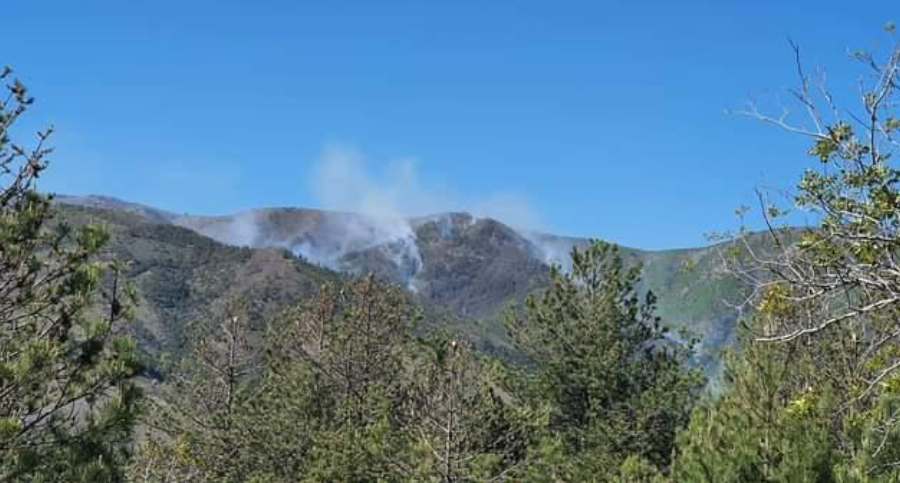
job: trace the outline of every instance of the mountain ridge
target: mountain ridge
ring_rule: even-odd
[[[139,204],[102,196],[56,197],[59,203],[128,213],[142,219],[145,223],[180,227],[228,246],[287,250],[301,260],[341,273],[357,274],[372,272],[384,279],[405,286],[426,305],[448,311],[468,320],[480,321],[468,328],[493,345],[510,350],[511,345],[499,321],[503,310],[549,285],[549,266],[555,264],[569,270],[568,255],[573,247],[585,247],[590,239],[513,229],[499,221],[462,212],[453,212],[409,218],[373,217],[355,213],[304,208],[260,208],[229,215],[205,216],[177,214]],[[643,264],[642,291],[651,290],[658,295],[658,314],[672,326],[685,327],[702,338],[701,357],[706,365],[715,365],[717,350],[731,343],[738,315],[727,302],[741,290],[736,281],[717,270],[718,254],[716,246],[665,250],[645,250],[627,247],[620,248],[626,262]]]

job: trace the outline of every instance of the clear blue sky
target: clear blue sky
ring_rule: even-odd
[[[810,161],[795,137],[723,111],[741,107],[747,96],[794,84],[792,56],[786,40],[789,36],[803,45],[808,62],[826,65],[836,82],[853,80],[858,71],[846,53],[884,39],[880,26],[900,18],[897,0],[869,1],[863,6],[834,1],[405,1],[63,1],[5,0],[0,10],[5,30],[0,62],[14,66],[39,100],[25,128],[53,122],[58,128],[56,161],[42,188],[71,194],[106,194],[182,212],[213,214],[260,206],[320,206],[327,200],[312,182],[330,145],[364,154],[368,188],[382,181],[400,192],[412,185],[416,195],[396,194],[396,199],[424,207],[423,196],[440,191],[435,208],[490,204],[496,199],[526,203],[543,229],[565,234],[596,236],[637,247],[656,248],[703,245],[705,232],[734,227],[733,207],[752,201],[756,185],[790,187]],[[417,159],[411,180],[392,180],[398,159]]]

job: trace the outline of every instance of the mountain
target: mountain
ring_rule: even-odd
[[[180,353],[193,324],[206,320],[231,297],[246,297],[250,302],[249,315],[255,322],[260,323],[297,299],[311,295],[322,283],[335,278],[336,274],[299,260],[290,251],[274,248],[250,248],[225,245],[191,230],[167,222],[161,223],[155,212],[138,209],[111,201],[69,204],[73,198],[62,198],[63,203],[59,204],[56,220],[73,225],[100,223],[110,230],[111,240],[106,249],[105,257],[115,257],[127,263],[127,280],[134,284],[138,298],[136,318],[127,328],[138,340],[140,349],[152,361],[164,352],[172,354]]]
[[[179,215],[107,197],[58,197],[66,212],[95,215],[114,227],[114,246],[125,259],[135,260],[137,283],[143,283],[149,304],[145,323],[152,340],[177,338],[178,326],[199,315],[198,306],[236,292],[251,292],[257,297],[284,300],[308,294],[315,284],[337,272],[356,274],[372,271],[387,280],[406,286],[428,309],[448,314],[480,346],[505,354],[513,351],[498,318],[507,306],[548,285],[550,264],[569,268],[568,255],[573,247],[585,247],[590,240],[517,230],[492,219],[475,217],[466,213],[447,213],[408,219],[374,217],[351,213],[297,208],[269,208],[222,216]],[[737,299],[741,289],[737,281],[719,271],[719,252],[716,246],[676,250],[648,251],[623,247],[622,252],[627,261],[644,265],[642,288],[657,293],[659,314],[672,326],[685,327],[702,338],[702,362],[714,367],[716,351],[731,341],[738,316],[729,303]],[[161,325],[169,326],[165,336],[160,335]],[[260,314],[272,312],[262,307]]]
[[[54,195],[55,201],[64,205],[103,209],[121,212],[130,213],[142,220],[157,223],[169,223],[177,217],[175,214],[136,203],[129,202],[106,196],[92,195],[86,196]]]

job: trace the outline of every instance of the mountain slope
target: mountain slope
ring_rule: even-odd
[[[209,217],[177,215],[105,197],[62,198],[63,203],[106,209],[104,216],[144,225],[123,230],[116,244],[126,258],[138,261],[136,274],[157,314],[149,318],[151,331],[166,316],[176,325],[197,314],[196,305],[221,298],[236,290],[254,293],[258,297],[295,297],[307,294],[313,280],[327,278],[328,270],[318,270],[303,261],[341,272],[357,274],[372,271],[383,278],[408,287],[428,309],[449,314],[479,345],[510,354],[511,347],[498,319],[505,307],[548,285],[550,264],[568,268],[571,248],[586,246],[590,240],[515,230],[499,222],[462,213],[450,213],[412,219],[376,218],[357,214],[295,208],[259,209],[233,215]],[[713,366],[718,348],[731,342],[738,315],[729,303],[739,299],[741,288],[734,279],[720,272],[718,247],[656,251],[625,248],[621,250],[627,261],[644,265],[642,289],[657,293],[659,314],[672,325],[687,328],[702,338],[703,363]],[[241,280],[241,289],[220,280]],[[188,302],[181,301],[183,293],[191,293]],[[262,251],[237,247],[269,248]]]
[[[186,330],[194,323],[205,320],[231,297],[245,297],[250,301],[249,314],[253,320],[260,322],[288,304],[312,293],[324,282],[335,278],[335,274],[303,262],[287,251],[273,248],[253,249],[225,245],[185,228],[169,224],[155,223],[141,213],[104,208],[59,204],[57,220],[74,225],[91,222],[102,224],[110,230],[112,237],[105,256],[115,256],[129,264],[127,278],[137,287],[138,303],[137,319],[128,328],[137,337],[142,351],[153,359],[163,351],[179,354],[185,341]]]

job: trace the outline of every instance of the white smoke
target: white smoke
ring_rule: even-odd
[[[410,289],[415,289],[414,277],[422,264],[414,232],[405,216],[404,206],[411,202],[420,208],[427,207],[427,199],[418,182],[414,160],[408,159],[391,162],[381,177],[374,177],[367,170],[364,157],[356,150],[342,145],[329,145],[317,160],[312,187],[320,205],[328,209],[360,214],[365,218],[353,220],[344,227],[346,240],[365,240],[365,248],[376,247],[398,267],[402,267],[401,272]]]
[[[171,219],[174,224],[195,230],[211,238],[228,245],[244,247],[268,246],[267,240],[262,240],[258,224],[257,214],[253,211],[245,211],[232,216],[207,219],[189,215],[175,216]]]
[[[522,232],[531,231],[543,228],[543,224],[540,216],[523,195],[516,193],[496,193],[477,201],[471,208],[472,214],[478,217],[495,219]]]
[[[572,268],[572,260],[571,256],[572,250],[575,246],[580,245],[574,239],[554,236],[532,231],[519,231],[532,245],[536,251],[535,255],[543,261],[548,266],[557,266],[565,273],[571,272]]]
[[[467,211],[476,216],[493,218],[518,228],[539,228],[540,218],[524,197],[514,193],[500,192],[481,198],[470,199],[434,182],[427,182],[419,173],[419,160],[412,158],[400,158],[381,163],[381,170],[372,170],[362,152],[351,146],[340,144],[327,145],[316,162],[311,186],[320,206],[329,209],[361,214],[375,226],[348,226],[348,237],[355,238],[362,229],[371,238],[371,246],[377,246],[407,277],[410,288],[415,289],[415,273],[422,265],[414,230],[410,223],[411,217],[450,211]]]
[[[405,220],[412,217],[452,211],[467,211],[478,217],[489,217],[516,228],[533,230],[542,228],[541,218],[523,194],[507,191],[494,192],[482,197],[466,196],[438,183],[424,179],[419,172],[420,162],[415,158],[401,158],[387,161],[380,170],[371,170],[363,153],[354,147],[342,144],[329,144],[317,160],[312,188],[320,205],[326,208],[360,213],[378,220]]]
[[[238,214],[231,218],[229,225],[221,238],[224,243],[231,245],[252,247],[258,244],[259,231],[257,225],[256,214],[252,211],[246,211]]]
[[[409,216],[436,212],[447,205],[442,190],[424,187],[418,174],[416,159],[410,158],[390,160],[379,173],[370,171],[365,158],[359,150],[345,145],[332,144],[327,146],[320,157],[316,161],[312,187],[319,203],[325,208],[358,213],[386,222],[395,224],[402,229],[403,222],[397,222]]]
[[[232,217],[223,223],[203,222],[188,217],[176,223],[191,226],[224,243],[241,246],[274,246],[287,248],[310,262],[338,270],[350,268],[346,257],[369,250],[391,263],[399,276],[411,290],[416,291],[416,274],[422,269],[423,263],[411,218],[428,214],[427,220],[442,220],[446,226],[441,228],[448,237],[459,220],[451,221],[445,214],[449,212],[469,212],[475,217],[493,218],[519,230],[525,238],[532,239],[529,233],[541,226],[540,218],[524,196],[511,192],[495,192],[482,197],[462,196],[455,191],[420,176],[420,162],[413,158],[403,158],[370,164],[361,151],[348,145],[329,144],[315,161],[309,185],[319,207],[332,211],[311,221],[296,233],[280,231],[270,224],[269,212],[265,210],[248,211]],[[469,223],[474,223],[474,218],[468,217]]]

